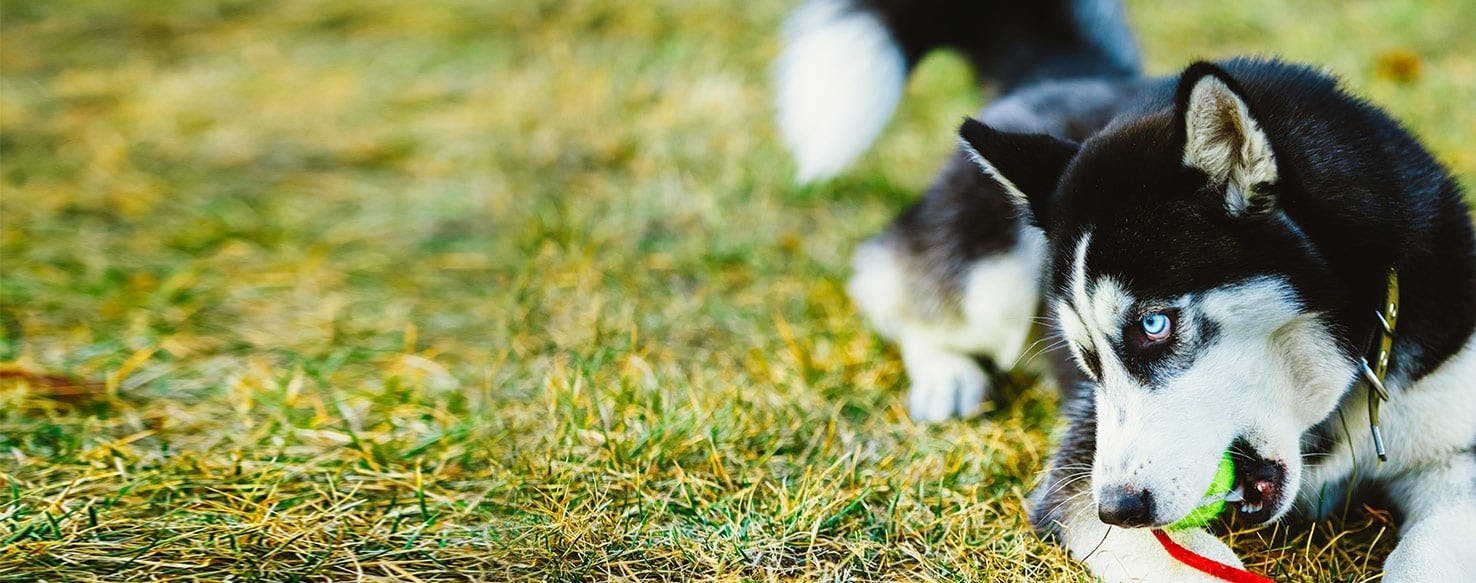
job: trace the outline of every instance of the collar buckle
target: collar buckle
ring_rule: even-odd
[[[1391,267],[1388,272],[1386,297],[1382,311],[1374,311],[1380,326],[1375,332],[1371,349],[1376,349],[1377,356],[1372,366],[1366,356],[1359,359],[1360,370],[1363,380],[1369,385],[1368,407],[1371,432],[1377,456],[1381,462],[1386,461],[1387,457],[1379,420],[1379,409],[1381,402],[1390,399],[1390,394],[1383,381],[1386,378],[1399,310],[1399,285],[1397,271]]]
[[[1360,368],[1364,379],[1380,400],[1388,400],[1390,396],[1380,377],[1370,366],[1368,360],[1365,358],[1359,360]]]

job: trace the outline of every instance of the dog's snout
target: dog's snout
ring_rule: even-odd
[[[1120,486],[1108,488],[1100,497],[1098,507],[1099,517],[1104,523],[1124,527],[1144,527],[1152,524],[1152,513],[1153,499],[1151,491],[1142,488]]]

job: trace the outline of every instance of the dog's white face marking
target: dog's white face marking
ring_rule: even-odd
[[[1085,236],[1078,245],[1069,288],[1070,301],[1062,299],[1055,305],[1061,328],[1082,368],[1097,377],[1097,438],[1093,477],[1095,493],[1121,487],[1151,491],[1154,521],[1164,525],[1183,517],[1199,503],[1216,470],[1221,454],[1239,437],[1261,457],[1283,465],[1286,483],[1279,484],[1271,519],[1282,515],[1294,500],[1301,468],[1300,435],[1327,416],[1337,405],[1355,372],[1319,315],[1305,311],[1287,280],[1267,277],[1232,283],[1202,292],[1167,298],[1137,298],[1112,276],[1087,274],[1084,258],[1089,241]],[[1139,324],[1142,312],[1175,309],[1173,344],[1146,363],[1125,344],[1123,330]]]
[[[1111,342],[1116,342],[1122,339],[1122,326],[1126,314],[1132,307],[1135,299],[1111,276],[1103,276],[1096,279],[1092,288],[1090,308],[1098,333]]]
[[[1058,300],[1055,311],[1059,326],[1069,345],[1069,351],[1078,364],[1078,368],[1094,381],[1100,382],[1100,362],[1095,359],[1098,349],[1093,328],[1071,306],[1089,306],[1092,302],[1086,288],[1086,276],[1085,271],[1086,253],[1090,243],[1091,232],[1087,232],[1077,242],[1073,256],[1072,268],[1067,285],[1067,293],[1072,301],[1068,302]]]
[[[1086,266],[1087,252],[1091,241],[1092,233],[1088,230],[1078,241],[1074,250],[1069,287],[1073,301],[1076,305],[1085,306],[1091,305],[1090,297],[1086,289],[1087,281]]]

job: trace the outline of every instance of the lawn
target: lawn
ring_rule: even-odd
[[[843,293],[849,251],[917,195],[952,144],[955,123],[984,102],[959,59],[939,54],[921,65],[896,120],[861,162],[830,183],[798,187],[771,120],[768,69],[787,2],[536,0],[304,1],[7,0],[0,10],[0,566],[0,581],[653,580],[1086,580],[1085,572],[1028,532],[1021,504],[1048,456],[1056,397],[1025,366],[1006,401],[980,419],[920,427],[907,419],[897,352],[866,329]],[[1324,65],[1417,131],[1470,191],[1476,188],[1476,2],[1209,2],[1129,1],[1151,71],[1165,74],[1193,58],[1261,52]],[[1383,506],[1354,503],[1330,521],[1227,533],[1252,568],[1288,581],[1362,581],[1375,578],[1396,532]]]

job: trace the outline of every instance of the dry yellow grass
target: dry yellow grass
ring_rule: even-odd
[[[858,167],[831,184],[796,189],[769,118],[766,69],[786,2],[661,1],[634,6],[592,0],[76,2],[10,1],[0,8],[0,547],[0,581],[273,580],[1082,580],[1085,573],[1027,531],[1020,502],[1047,456],[1055,398],[1020,373],[1014,399],[982,420],[915,427],[900,406],[904,380],[895,353],[863,328],[841,290],[848,251],[915,195],[951,145],[951,126],[982,102],[955,58],[930,59],[910,86],[899,119]],[[1188,3],[1142,0],[1129,3],[1153,70],[1166,73],[1192,57],[1254,52],[1325,64],[1410,124],[1470,187],[1476,186],[1476,49],[1473,2]],[[1253,568],[1289,581],[1363,581],[1375,576],[1395,533],[1386,513],[1354,506],[1329,523],[1237,531],[1231,538]]]

